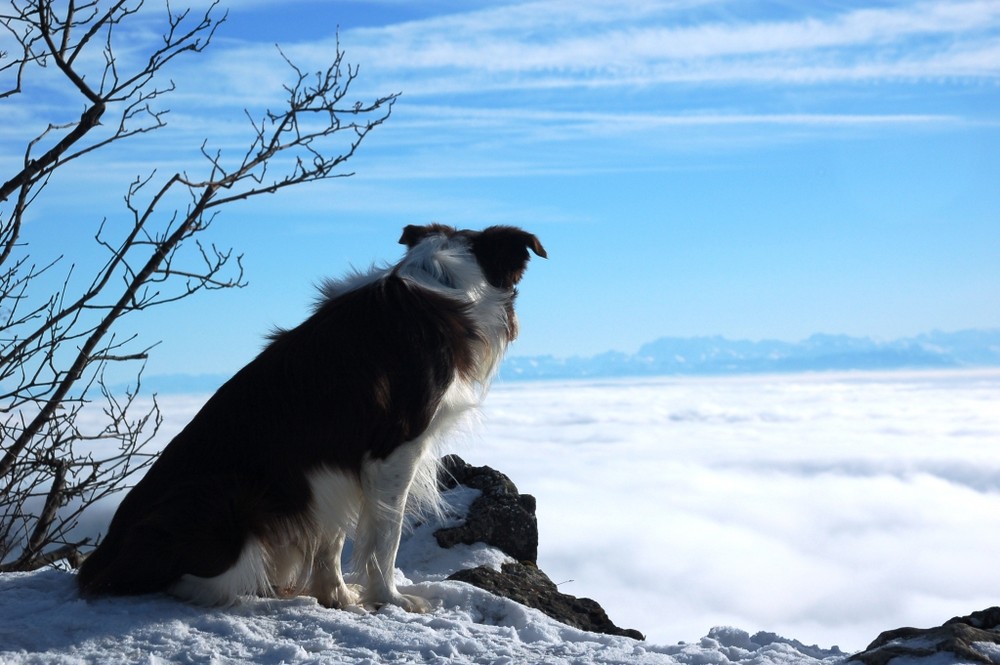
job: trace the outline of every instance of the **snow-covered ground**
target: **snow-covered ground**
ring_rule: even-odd
[[[620,664],[690,663],[699,665],[731,661],[762,664],[839,662],[841,654],[798,650],[795,645],[779,640],[757,644],[743,631],[723,628],[692,644],[665,646],[585,632],[557,623],[541,613],[461,583],[442,581],[451,570],[485,564],[497,568],[506,558],[498,551],[482,545],[441,550],[432,537],[434,526],[423,525],[407,538],[400,554],[398,580],[404,590],[432,599],[437,607],[430,613],[418,616],[393,607],[371,614],[324,609],[314,599],[249,599],[232,608],[198,608],[160,596],[83,601],[78,597],[72,574],[61,571],[0,575],[0,663],[243,663],[284,664],[479,663],[518,665],[545,663]],[[459,489],[454,504],[467,506],[477,492]]]
[[[487,399],[479,433],[456,442],[454,449],[472,464],[488,464],[509,474],[522,491],[537,496],[540,535],[539,564],[566,593],[598,599],[617,624],[647,633],[646,643],[586,633],[557,624],[537,612],[442,579],[450,569],[477,562],[497,564],[500,555],[484,547],[440,551],[426,528],[417,530],[400,554],[401,576],[439,604],[433,613],[417,617],[391,608],[370,616],[325,610],[309,599],[248,601],[234,608],[204,610],[158,597],[83,602],[77,597],[71,574],[56,571],[0,576],[0,662],[352,662],[605,663],[811,662],[842,660],[835,654],[748,635],[762,630],[849,652],[861,649],[882,630],[907,625],[927,626],[1000,603],[1000,569],[994,563],[1000,540],[1000,370],[957,373],[822,375],[497,384]],[[165,435],[181,427],[203,398],[164,397]],[[91,516],[84,529],[99,530],[111,516],[111,506]]]

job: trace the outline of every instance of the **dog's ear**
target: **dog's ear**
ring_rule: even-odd
[[[547,258],[547,253],[536,236],[516,227],[504,226],[495,226],[486,228],[472,239],[472,249],[488,281],[493,285],[500,288],[511,288],[520,281],[530,258],[529,249],[541,258]]]
[[[406,245],[408,249],[411,249],[428,236],[434,234],[452,235],[457,231],[453,228],[446,225],[435,223],[425,225],[407,225],[403,231],[398,243]]]

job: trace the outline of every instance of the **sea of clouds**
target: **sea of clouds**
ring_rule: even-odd
[[[863,648],[883,630],[906,625],[927,626],[1000,603],[1000,568],[995,564],[1000,545],[1000,370],[973,372],[793,375],[500,384],[487,397],[479,440],[459,450],[471,463],[492,465],[510,475],[522,491],[537,496],[540,535],[539,564],[568,593],[598,599],[619,625],[637,628],[658,644],[694,639],[714,625],[733,625],[749,631],[765,630],[849,652]]]
[[[906,625],[927,626],[1000,603],[1000,569],[995,562],[1000,546],[1000,370],[954,372],[815,374],[705,378],[662,378],[554,382],[498,382],[486,398],[479,425],[448,447],[472,464],[493,466],[510,476],[522,491],[537,496],[540,539],[538,564],[566,593],[598,599],[618,625],[641,630],[653,645],[697,640],[715,626],[734,626],[753,633],[762,629],[823,647],[839,646],[848,653],[862,649],[883,630]],[[167,395],[158,400],[166,418],[160,437],[164,442],[187,422],[206,397]],[[97,532],[108,522],[113,505],[107,504],[84,522],[81,529]]]

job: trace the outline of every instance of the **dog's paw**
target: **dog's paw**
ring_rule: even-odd
[[[346,609],[357,606],[360,601],[361,586],[355,585],[341,584],[323,592],[317,593],[315,595],[320,604],[327,608],[334,609]]]
[[[433,604],[429,600],[415,595],[398,593],[398,592],[384,598],[363,598],[362,603],[365,609],[374,612],[387,605],[394,605],[412,613],[427,613],[433,609]]]
[[[427,599],[415,595],[407,594],[399,594],[399,598],[404,602],[395,603],[409,612],[422,614],[431,611],[433,607],[432,603]]]

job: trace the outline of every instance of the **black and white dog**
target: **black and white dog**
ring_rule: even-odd
[[[436,446],[445,432],[482,399],[508,344],[518,335],[513,303],[531,252],[547,257],[537,237],[515,227],[496,226],[473,232],[436,224],[406,227],[400,240],[409,249],[397,264],[325,283],[315,312],[299,327],[276,333],[260,355],[228,381],[167,446],[145,476],[124,498],[104,539],[79,569],[78,584],[84,596],[165,591],[200,604],[228,604],[245,595],[311,595],[328,607],[397,605],[417,613],[429,609],[427,600],[398,592],[393,578],[405,510],[437,508]],[[354,537],[353,561],[362,589],[346,585],[341,568],[341,550],[347,537]]]

